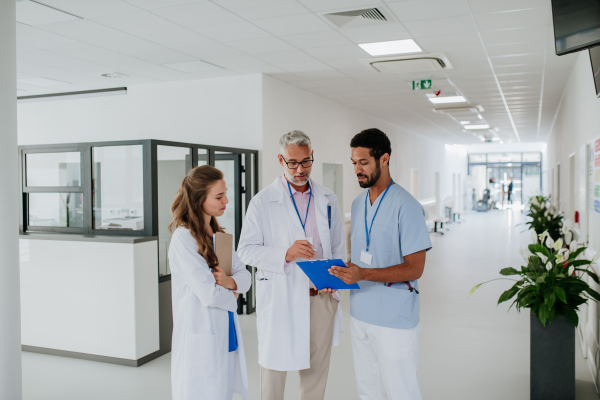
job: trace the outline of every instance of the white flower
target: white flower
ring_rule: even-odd
[[[540,259],[544,265],[548,260],[548,257],[543,254],[539,252],[538,252],[536,253],[535,253]]]
[[[596,253],[593,257],[591,261],[591,264],[594,264],[598,259],[600,255],[600,253]]]
[[[548,262],[546,265],[547,272],[548,270],[549,272],[552,268],[552,266],[551,262]]]
[[[563,242],[562,238],[560,238],[554,243],[554,247],[553,245],[555,251],[559,251],[563,246]]]
[[[546,202],[542,202],[540,205],[540,206],[542,209],[546,208]]]
[[[548,221],[551,221],[551,217],[549,215],[548,217]]]
[[[566,218],[563,223],[563,232],[566,234],[567,231],[571,230],[572,226],[571,221],[570,219]]]
[[[524,251],[522,246],[520,246],[519,249],[519,253],[520,253],[523,258],[524,256]]]
[[[535,231],[536,230],[531,230],[530,233],[531,240],[533,241],[533,244],[537,244],[538,242],[538,237]]]
[[[557,264],[558,263],[563,263],[566,259],[564,255],[560,254],[559,253],[556,257]]]
[[[571,245],[573,237],[573,234],[571,230],[567,230],[565,234],[565,242],[567,245]]]
[[[549,248],[553,248],[555,244],[554,240],[549,236],[548,237],[546,240],[546,246]]]
[[[574,267],[572,266],[571,265],[568,269],[568,275],[572,275],[574,271]]]
[[[549,214],[549,210],[546,210],[544,214],[544,216],[548,216]]]

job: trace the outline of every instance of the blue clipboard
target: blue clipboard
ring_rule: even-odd
[[[336,276],[330,274],[328,271],[332,266],[345,266],[345,263],[340,259],[333,259],[329,260],[303,261],[296,263],[308,277],[318,290],[326,288],[329,289],[360,289],[359,285],[356,283],[349,285],[344,282]]]

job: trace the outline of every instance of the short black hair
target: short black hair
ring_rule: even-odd
[[[368,148],[371,156],[378,160],[386,153],[391,156],[392,150],[390,141],[386,134],[377,128],[372,128],[361,131],[353,137],[350,144],[351,148],[361,147]]]

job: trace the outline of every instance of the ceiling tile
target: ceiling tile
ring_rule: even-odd
[[[354,43],[358,44],[385,41],[399,40],[412,38],[412,36],[401,24],[398,23],[394,24],[390,24],[383,26],[370,26],[350,28],[341,29],[340,32]]]
[[[495,68],[501,66],[531,65],[535,65],[536,68],[543,68],[544,55],[540,53],[541,54],[533,54],[515,55],[505,56],[489,57],[492,63]]]
[[[481,32],[482,39],[487,46],[503,44],[523,43],[530,42],[546,41],[549,31],[550,33],[551,26],[539,26],[541,27],[521,28],[495,31]]]
[[[368,58],[371,56],[356,45],[352,45],[336,46],[315,48],[311,49],[304,49],[305,52],[320,60],[335,59],[352,57],[361,58]]]
[[[512,29],[543,26],[547,26],[551,23],[550,12],[550,8],[538,8],[534,9],[511,11],[476,15],[475,18],[480,31],[482,32],[489,31]]]
[[[481,42],[476,32],[464,33],[449,35],[426,37],[422,37],[415,40],[418,45],[426,52],[443,52],[452,49],[466,47],[481,46]]]
[[[300,49],[307,49],[323,47],[347,45],[351,43],[350,41],[338,32],[331,30],[332,31],[315,32],[292,35],[280,36],[281,39]]]
[[[227,45],[215,42],[206,43],[199,45],[194,46],[190,46],[178,48],[178,51],[202,59],[208,57],[222,57],[243,55],[243,52],[240,51]]]
[[[470,15],[469,7],[466,0],[423,0],[419,1],[412,1],[390,2],[386,3],[400,21],[405,22],[462,16]]]
[[[155,32],[147,32],[136,35],[146,40],[169,48],[176,49],[192,46],[201,46],[205,44],[215,43],[215,41],[189,29],[181,28],[176,30]]]
[[[241,51],[251,54],[256,54],[267,53],[290,50],[294,50],[294,47],[280,39],[273,37],[268,37],[266,38],[262,38],[227,42],[228,45]]]
[[[244,0],[213,0],[213,2],[239,16],[247,20],[251,20],[300,14],[308,12],[306,8],[294,0],[254,0],[250,1]]]
[[[267,64],[262,65],[251,66],[237,67],[232,69],[236,71],[244,74],[253,73],[274,74],[285,73],[285,71],[277,67]]]
[[[151,9],[168,7],[172,6],[183,5],[202,2],[207,0],[125,0],[129,3],[143,9]]]
[[[497,45],[486,46],[487,51],[490,57],[500,56],[504,56],[520,54],[544,54],[546,47],[546,41],[540,41],[536,42],[531,40],[530,42],[522,43],[505,44]]]
[[[494,0],[469,0],[470,6],[473,13],[476,14],[516,10],[521,10],[530,8],[545,7],[549,7],[550,3],[546,0],[500,0],[502,1]]]
[[[45,31],[49,31],[62,36],[77,40],[77,41],[98,46],[109,45],[113,45],[129,38],[130,36],[122,32],[102,25],[90,20],[80,20],[56,24],[46,25],[40,28]]]
[[[368,8],[375,5],[374,4],[373,0],[297,0],[303,4],[312,11],[328,11],[353,10],[357,9]]]
[[[304,33],[333,30],[328,24],[318,17],[313,14],[300,14],[298,15],[294,15],[254,20],[253,23],[259,27],[277,36],[290,35]]]
[[[256,54],[255,56],[260,59],[268,63],[273,64],[283,64],[297,62],[305,62],[316,61],[313,57],[299,50],[290,50],[288,51],[275,52]]]
[[[196,3],[155,9],[151,12],[185,27],[192,28],[242,21],[242,19],[219,6],[210,2]]]
[[[145,11],[136,12],[97,18],[93,20],[103,25],[111,27],[120,31],[135,35],[142,33],[151,32],[156,33],[156,32],[181,29],[181,27],[174,23]]]
[[[16,25],[17,39],[17,43],[20,43],[36,47],[45,47],[75,42],[77,40],[58,35],[32,27],[18,23]]]
[[[151,51],[145,52],[134,50],[124,53],[146,61],[158,64],[173,63],[178,62],[191,61],[195,60],[195,57],[170,49],[164,47],[159,49],[155,49]]]
[[[245,67],[260,66],[267,64],[264,61],[248,55],[238,55],[240,56],[227,57],[207,58],[206,60],[212,63],[220,66],[227,69],[236,69]]]
[[[94,18],[138,11],[140,9],[132,5],[127,2],[118,0],[104,0],[100,1],[96,0],[43,0],[43,4],[65,11],[83,18]]]
[[[194,31],[201,33],[201,34],[220,42],[227,42],[241,40],[248,40],[272,36],[269,33],[254,25],[246,21],[240,21],[231,23],[207,26],[198,28],[194,28]]]
[[[404,23],[409,32],[417,38],[424,37],[438,36],[456,34],[470,32],[475,32],[477,29],[470,16],[460,16],[462,17],[442,18],[434,20],[413,21]]]
[[[162,64],[165,67],[188,73],[202,71],[210,71],[221,70],[222,68],[212,64],[196,60],[192,61],[182,62]]]

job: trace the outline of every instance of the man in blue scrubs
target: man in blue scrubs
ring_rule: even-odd
[[[432,247],[425,221],[423,207],[410,193],[392,180],[389,169],[391,145],[387,136],[376,128],[364,130],[351,140],[351,158],[359,185],[367,190],[355,199],[352,205],[351,262],[345,267],[332,267],[330,272],[347,283],[359,283],[361,289],[351,290],[351,337],[359,397],[363,400],[389,399],[422,400],[417,380],[417,368],[419,359],[418,340],[420,332],[418,279],[422,276],[425,264],[425,253]]]

